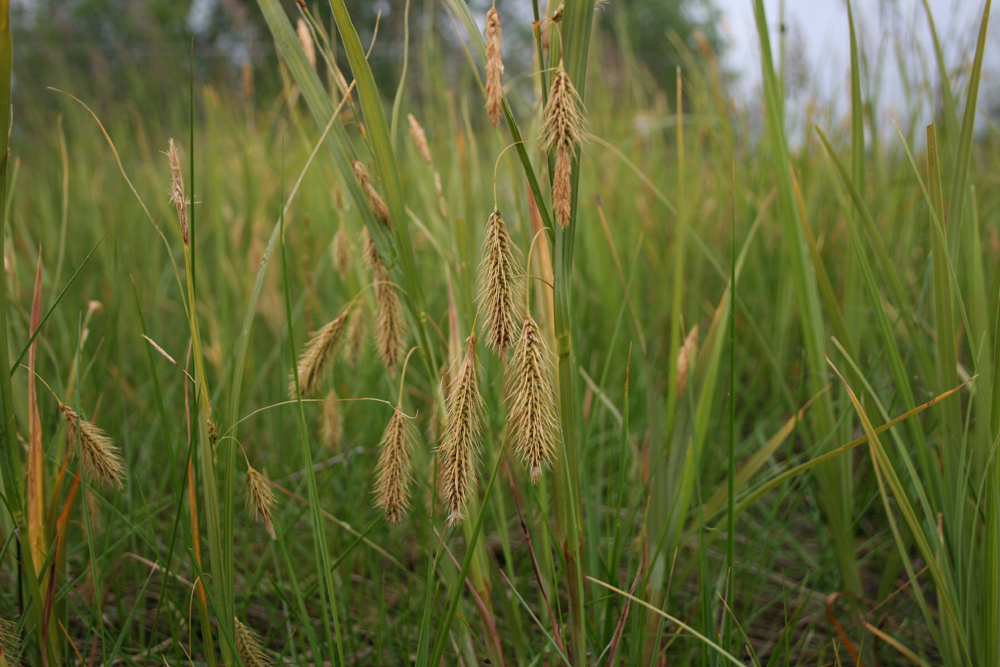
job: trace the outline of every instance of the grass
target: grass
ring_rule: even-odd
[[[560,15],[535,2],[534,68],[502,72],[503,99],[486,77],[489,50],[477,27],[486,21],[460,0],[405,6],[410,20],[434,12],[456,31],[463,52],[446,64],[432,42],[410,33],[402,81],[380,87],[343,1],[332,0],[333,27],[272,0],[257,0],[278,49],[282,87],[276,100],[243,100],[218,82],[193,79],[172,108],[142,109],[142,95],[90,112],[91,90],[15,92],[10,160],[0,161],[6,270],[0,273],[0,356],[12,370],[0,380],[3,509],[0,526],[0,664],[484,664],[986,665],[1000,660],[1000,371],[1000,288],[995,128],[978,111],[990,2],[963,66],[930,99],[941,118],[928,128],[881,126],[850,13],[850,114],[818,109],[802,134],[792,129],[763,1],[755,1],[764,107],[733,112],[714,53],[686,51],[672,102],[635,68],[625,77],[610,63],[636,63],[626,40],[593,31],[594,4],[568,1]],[[124,459],[123,488],[101,483],[76,456],[89,427],[66,428],[66,409],[108,434]],[[396,299],[406,320],[405,362],[385,368],[386,311]],[[10,94],[11,39],[0,27],[0,97]],[[489,304],[479,295],[481,250],[488,231]],[[911,91],[936,90],[925,72],[901,72]],[[404,113],[424,128],[426,147],[398,126]],[[577,144],[574,99],[567,80],[580,96],[586,139]],[[954,72],[934,37],[935,72]],[[335,413],[344,433],[331,449],[328,423]],[[366,336],[350,336],[354,313],[364,317]],[[321,64],[311,65],[301,35],[308,34]],[[497,15],[510,35],[515,18],[500,6]],[[531,334],[492,331],[498,321]]]

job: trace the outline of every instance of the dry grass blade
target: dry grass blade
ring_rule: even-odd
[[[299,389],[303,395],[312,394],[318,386],[323,372],[331,358],[337,345],[343,337],[348,314],[344,313],[339,316],[314,333],[310,340],[303,350],[298,361],[298,375]],[[294,375],[290,380],[289,387],[289,395],[295,399],[296,389]]]
[[[410,135],[421,156],[429,167],[432,164],[430,152],[425,132],[422,126],[412,114],[408,114],[408,119],[410,130]]]
[[[371,182],[371,177],[365,166],[360,161],[354,160],[353,165],[354,173],[357,180],[364,190],[370,206],[376,217],[379,221],[388,226],[391,226],[391,220],[388,208],[385,202],[381,196],[375,189]]]
[[[339,449],[343,440],[344,431],[340,407],[335,390],[331,389],[328,393],[323,404],[321,416],[320,436],[323,444],[331,450],[335,450]]]
[[[409,424],[401,406],[397,405],[379,443],[380,455],[375,470],[376,476],[375,493],[375,506],[383,512],[390,526],[395,526],[401,521],[409,506],[409,486],[411,477],[410,444],[411,435]]]
[[[524,321],[520,337],[514,352],[514,362],[508,372],[508,393],[512,397],[508,420],[515,453],[527,467],[533,484],[537,484],[541,477],[542,469],[551,467],[556,452],[555,441],[557,425],[551,374],[551,363],[543,336],[534,319],[529,315]]]
[[[565,68],[559,67],[553,73],[548,102],[545,108],[542,138],[545,151],[556,151],[556,164],[552,187],[553,209],[559,224],[564,227],[568,225],[571,211],[571,180],[572,160],[576,155],[576,146],[582,142],[584,134],[584,126],[581,100]]]
[[[275,499],[270,487],[270,483],[266,475],[253,468],[248,462],[248,468],[246,476],[246,506],[248,511],[253,519],[259,519],[265,526],[272,540],[277,539],[272,518],[272,509],[275,504]]]
[[[245,667],[263,667],[269,663],[266,660],[259,640],[255,633],[251,630],[238,619],[234,619],[235,623],[235,640],[238,655]]]
[[[484,33],[486,48],[487,66],[486,64],[487,80],[485,90],[487,99],[486,108],[494,128],[498,125],[502,110],[503,93],[501,79],[504,70],[504,66],[501,58],[502,38],[502,31],[499,16],[494,5],[489,9],[486,16],[486,22]]]
[[[176,147],[172,137],[169,141],[167,155],[171,170],[171,200],[176,208],[183,241],[185,245],[189,245],[188,213],[187,211],[188,201],[185,196],[183,177]]]
[[[483,402],[478,389],[478,373],[475,346],[476,339],[474,334],[467,339],[465,357],[454,381],[447,402],[447,424],[440,450],[442,474],[443,494],[449,510],[448,523],[455,524],[462,520],[464,508],[476,479],[475,467],[481,434]]]
[[[515,317],[516,304],[520,303],[520,290],[517,277],[522,273],[518,260],[518,248],[511,241],[505,222],[498,211],[494,211],[488,221],[482,250],[483,258],[479,268],[479,293],[481,306],[485,314],[486,344],[503,357],[508,349],[513,346],[518,333]]]
[[[79,440],[79,452],[84,473],[91,481],[97,481],[111,485],[123,487],[124,466],[119,451],[103,431],[90,422],[84,420],[69,406],[59,405],[67,425],[67,434],[71,444]]]
[[[352,264],[351,245],[349,237],[345,229],[341,227],[334,236],[331,246],[331,258],[334,267],[341,279],[346,279]]]

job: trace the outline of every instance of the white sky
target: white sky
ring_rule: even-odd
[[[852,0],[861,46],[871,60],[881,62],[880,110],[887,123],[891,117],[902,123],[930,121],[931,107],[926,102],[913,109],[905,109],[906,99],[898,72],[896,45],[903,46],[910,72],[927,72],[932,82],[936,81],[936,65],[922,0]],[[801,37],[802,65],[809,76],[809,97],[823,103],[832,102],[843,111],[849,89],[849,32],[844,0],[764,0],[776,58],[782,4],[788,29]],[[731,70],[740,74],[740,92],[750,96],[760,85],[760,61],[753,12],[754,0],[713,0],[724,16],[723,33],[731,42],[726,60]],[[953,74],[972,61],[985,0],[929,0],[948,66]],[[984,80],[980,96],[981,104],[999,99],[990,84],[1000,73],[1000,12],[995,3],[991,16]]]

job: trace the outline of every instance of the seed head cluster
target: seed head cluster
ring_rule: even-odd
[[[502,109],[503,93],[501,79],[504,70],[504,66],[501,58],[502,40],[502,32],[499,16],[494,5],[489,9],[486,16],[486,25],[484,31],[486,46],[487,63],[486,67],[487,79],[485,90],[487,99],[486,108],[494,128],[498,125]]]
[[[541,477],[542,469],[551,467],[555,454],[556,430],[557,426],[549,356],[543,337],[533,317],[529,314],[524,320],[518,342],[513,354],[513,363],[508,370],[507,389],[511,402],[508,421],[515,453],[527,467],[532,484],[537,484]]]
[[[410,129],[410,135],[421,156],[429,166],[432,164],[430,152],[425,132],[422,126],[412,114],[408,114],[408,118]]]
[[[60,405],[61,412],[67,425],[67,434],[71,444],[79,441],[79,453],[84,474],[92,481],[123,487],[124,465],[119,451],[105,433],[91,422],[84,420],[71,408],[65,405]]]
[[[441,467],[442,491],[449,510],[448,523],[454,525],[463,519],[463,511],[476,479],[475,467],[481,436],[483,402],[478,389],[478,372],[475,345],[476,341],[474,333],[467,339],[465,355],[451,388],[446,405],[447,421],[444,437],[439,449]]]
[[[272,518],[272,509],[275,504],[275,499],[270,487],[270,483],[266,475],[258,471],[248,464],[248,469],[246,477],[246,508],[253,519],[259,519],[264,525],[272,540],[277,539]]]
[[[505,222],[498,211],[494,211],[488,221],[482,250],[483,258],[479,268],[479,296],[485,319],[486,344],[503,357],[508,349],[512,347],[517,336],[517,326],[515,318],[516,304],[520,303],[520,291],[518,278],[521,273],[518,258],[519,250],[511,241]]]
[[[183,178],[178,153],[172,137],[169,141],[167,155],[171,170],[171,200],[176,208],[184,246],[189,245],[189,234],[188,201],[185,197]]]
[[[345,229],[341,227],[334,236],[331,246],[331,258],[334,267],[341,279],[346,279],[352,264],[350,239]]]
[[[410,426],[401,405],[397,406],[386,428],[379,444],[380,456],[375,470],[376,478],[374,494],[376,507],[383,512],[390,526],[395,526],[402,520],[409,506],[409,486],[411,478],[410,443],[412,435]]]
[[[571,180],[572,161],[576,154],[577,146],[582,142],[584,135],[584,124],[580,98],[566,70],[562,67],[557,67],[553,73],[548,102],[544,111],[544,122],[542,130],[544,148],[549,152],[556,151],[556,162],[552,188],[553,208],[558,223],[564,227],[569,224],[572,197]]]
[[[235,621],[235,640],[237,652],[241,661],[245,667],[263,667],[268,664],[266,660],[259,640],[255,633],[246,626],[237,618]]]

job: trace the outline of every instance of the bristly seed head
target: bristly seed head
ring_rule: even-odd
[[[237,618],[235,620],[235,640],[237,652],[241,661],[245,667],[264,667],[268,664],[265,658],[260,642],[255,633],[254,633]]]
[[[410,135],[414,143],[425,162],[430,166],[432,164],[430,152],[425,132],[423,128],[417,120],[412,114],[408,114],[408,118],[410,129]]]
[[[478,373],[474,333],[467,340],[465,357],[454,380],[447,401],[447,424],[443,441],[439,447],[444,498],[449,510],[448,523],[453,525],[463,520],[463,510],[476,479],[475,467],[480,443],[483,402],[478,389]]]
[[[387,226],[391,226],[391,220],[389,211],[384,201],[381,196],[375,189],[371,182],[371,177],[365,166],[359,160],[354,160],[353,163],[354,174],[358,182],[364,189],[371,208],[378,220]]]
[[[327,394],[322,407],[321,416],[320,434],[321,440],[330,450],[335,451],[339,449],[343,438],[344,431],[340,407],[335,390],[331,389]]]
[[[354,368],[364,348],[366,329],[366,305],[364,301],[360,301],[350,310],[345,336],[345,343],[342,349],[342,356],[349,366]]]
[[[379,260],[373,267],[373,277],[377,311],[376,316],[376,347],[386,369],[391,373],[402,358],[406,339],[407,324],[399,297],[383,264]]]
[[[499,16],[494,5],[487,12],[484,34],[486,44],[487,66],[486,64],[487,80],[485,90],[487,99],[486,108],[494,128],[498,125],[502,109],[503,91],[501,81],[501,76],[505,69],[501,58],[502,40],[502,32]]]
[[[176,208],[184,246],[189,245],[188,201],[185,196],[183,177],[176,147],[173,139],[171,138],[168,145],[168,160],[170,165],[172,182],[171,187],[171,200]]]
[[[331,258],[334,267],[341,279],[346,279],[352,263],[351,248],[351,243],[348,235],[343,226],[336,232],[331,245]]]
[[[482,249],[483,257],[479,269],[479,297],[485,316],[486,343],[502,358],[517,338],[516,310],[520,301],[521,291],[519,277],[522,272],[518,261],[519,249],[512,243],[505,223],[498,211],[494,211],[489,218]]]
[[[296,28],[297,36],[299,40],[307,59],[311,66],[315,69],[317,64],[316,52],[313,37],[308,25],[301,15],[298,19]]]
[[[337,345],[343,337],[347,316],[347,312],[339,316],[314,333],[300,355],[298,362],[298,376],[299,388],[302,395],[312,394],[318,386],[322,377],[322,372],[331,358]],[[289,386],[290,397],[294,399],[296,395],[295,377],[291,376]]]
[[[124,465],[118,450],[104,432],[92,423],[84,420],[71,408],[65,405],[59,405],[67,425],[67,435],[71,443],[79,441],[79,451],[84,474],[91,480],[123,487],[122,478],[124,474]]]
[[[556,164],[552,187],[553,207],[558,222],[562,227],[568,226],[571,212],[571,180],[572,160],[576,155],[577,145],[582,143],[584,136],[584,126],[581,100],[564,67],[557,67],[553,73],[548,102],[545,108],[542,132],[543,145],[546,151],[556,151]]]
[[[409,506],[409,486],[411,478],[410,448],[411,428],[401,406],[397,405],[379,444],[380,454],[378,463],[376,467],[375,506],[384,513],[390,526],[396,526],[404,516]]]
[[[543,467],[550,468],[555,457],[557,425],[551,375],[551,365],[546,345],[537,324],[529,314],[524,321],[519,339],[513,355],[513,363],[508,370],[507,381],[511,404],[508,420],[515,453],[527,467],[532,484],[538,484]]]
[[[696,324],[690,331],[686,337],[681,348],[678,352],[677,363],[677,397],[680,397],[687,384],[691,362],[697,351],[699,329],[699,325]]]
[[[246,506],[248,511],[253,519],[259,519],[264,525],[272,540],[277,539],[272,519],[272,509],[275,505],[275,499],[270,487],[270,483],[266,475],[256,470],[248,464],[248,468],[246,476]]]
[[[11,667],[19,667],[20,663],[18,659],[20,654],[20,637],[17,631],[17,623],[0,618],[0,657]]]

